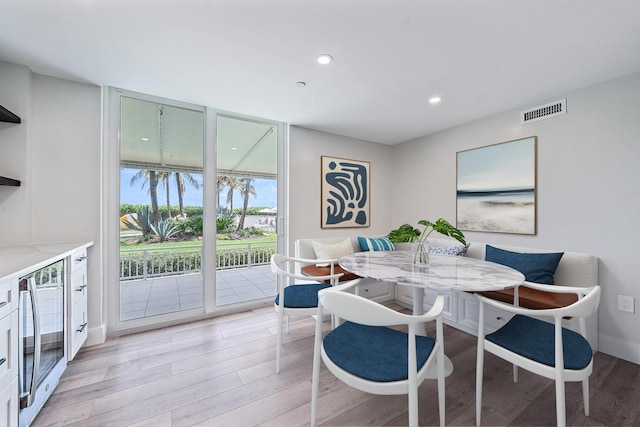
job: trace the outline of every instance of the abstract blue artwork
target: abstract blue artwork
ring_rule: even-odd
[[[536,234],[536,136],[459,152],[457,154],[457,227],[462,230],[524,234]]]
[[[358,227],[369,227],[369,176],[370,162],[365,162],[325,156],[321,156],[322,185],[321,192],[321,228]]]

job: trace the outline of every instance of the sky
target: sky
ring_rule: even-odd
[[[507,188],[533,188],[535,184],[535,137],[523,139],[460,152],[457,159],[458,190],[481,190]]]
[[[124,204],[150,204],[148,181],[142,189],[141,187],[145,179],[139,179],[131,186],[131,179],[139,169],[121,168],[120,189],[120,202]],[[252,182],[257,195],[249,197],[249,207],[257,206],[264,207],[277,207],[277,184],[276,180],[256,179]],[[185,182],[186,191],[183,196],[184,206],[202,206],[202,188],[197,189]],[[170,182],[170,202],[172,206],[178,206],[178,201],[175,180]],[[158,187],[158,205],[166,205],[166,191],[161,183]],[[234,191],[234,209],[242,206],[242,197],[239,192]],[[226,201],[228,189],[223,188],[220,199],[222,206],[227,206]],[[202,183],[202,174],[191,174],[198,182]]]

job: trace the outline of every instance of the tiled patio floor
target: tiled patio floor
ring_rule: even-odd
[[[120,321],[127,320],[201,307],[203,306],[202,278],[200,273],[187,275],[121,282],[120,289],[121,308]],[[262,266],[240,269],[222,270],[216,271],[216,302],[218,306],[267,297],[276,297],[276,276],[271,272],[270,266]]]

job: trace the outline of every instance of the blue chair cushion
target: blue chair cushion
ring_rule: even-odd
[[[525,280],[531,282],[545,284],[554,284],[554,274],[564,252],[554,253],[524,253],[514,252],[496,248],[490,245],[486,245],[486,249],[485,260],[508,266],[519,271],[525,276]]]
[[[388,237],[372,238],[363,237],[359,236],[358,239],[359,244],[362,251],[395,251],[395,245],[390,241]]]
[[[555,338],[554,325],[544,321],[521,315],[515,315],[510,321],[497,331],[486,336],[487,340],[524,357],[549,366],[555,367]],[[563,349],[564,365],[565,369],[579,370],[587,367],[592,358],[592,350],[587,340],[579,334],[566,328],[562,328]]]
[[[329,284],[297,284],[288,286],[284,290],[284,306],[287,308],[310,308],[318,306],[318,291],[332,286]],[[275,299],[275,304],[279,305],[280,294],[278,294]]]
[[[334,363],[349,373],[367,380],[379,382],[387,382],[408,380],[408,337],[406,333],[385,327],[368,326],[350,322],[345,322],[328,334],[324,339],[323,343],[326,354]],[[417,358],[418,369],[423,366],[433,349],[436,341],[431,337],[416,336]]]

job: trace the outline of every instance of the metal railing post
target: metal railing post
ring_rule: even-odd
[[[147,249],[144,249],[143,252],[143,279],[146,280],[148,275],[148,268],[147,263],[148,257],[148,253]]]

